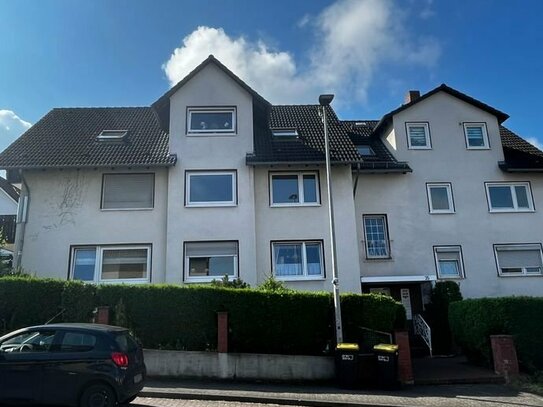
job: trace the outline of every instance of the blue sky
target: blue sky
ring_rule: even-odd
[[[427,91],[444,82],[511,115],[506,125],[534,143],[543,143],[543,133],[539,122],[543,106],[543,31],[540,27],[543,14],[543,0],[512,1],[460,0],[452,2],[425,0],[319,0],[229,1],[101,0],[88,1],[60,0],[0,0],[0,149],[4,148],[25,129],[54,107],[89,106],[126,106],[149,105],[211,52],[273,103],[316,103],[318,93],[332,92],[336,94],[335,108],[342,118],[378,118],[399,105],[408,89]]]

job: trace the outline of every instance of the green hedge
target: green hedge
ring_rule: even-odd
[[[208,286],[144,285],[90,285],[67,281],[9,278],[1,278],[0,283],[0,321],[7,321],[0,330],[7,331],[23,326],[44,323],[64,307],[65,313],[57,321],[89,321],[94,308],[99,305],[111,306],[111,323],[129,327],[140,339],[145,346],[151,348],[190,350],[214,350],[217,346],[217,311],[229,312],[229,345],[232,352],[242,352],[297,354],[321,354],[331,343],[334,335],[333,320],[333,302],[330,293],[292,292],[279,293],[259,290],[220,288]],[[342,310],[345,341],[354,341],[360,336],[359,325],[387,332],[405,326],[405,313],[402,305],[385,296],[347,294],[342,296]]]
[[[454,339],[468,357],[474,361],[490,364],[492,359],[489,335],[496,334],[508,334],[513,335],[520,364],[526,370],[543,369],[543,348],[542,344],[543,332],[543,297],[502,297],[500,298],[485,298],[464,300],[450,304],[449,320]]]

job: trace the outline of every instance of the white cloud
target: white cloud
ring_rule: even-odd
[[[273,49],[260,40],[250,41],[244,37],[234,38],[225,33],[223,29],[201,26],[184,38],[180,47],[175,49],[163,68],[171,85],[177,83],[210,54],[214,54],[219,60],[264,97],[274,103],[315,103],[319,94],[326,92],[336,93],[341,103],[348,104],[366,100],[369,86],[376,70],[390,64],[406,67],[411,66],[432,67],[440,57],[440,47],[436,39],[417,37],[407,28],[413,25],[407,20],[410,13],[391,0],[338,0],[316,16],[305,15],[298,25],[300,29],[306,27],[314,31],[315,42],[304,55],[294,55],[288,52]],[[297,63],[296,59],[308,61],[305,67]]]
[[[538,149],[543,151],[543,143],[538,139],[534,137],[532,137],[527,139],[528,142],[538,148]]]
[[[0,151],[2,151],[32,125],[28,122],[22,119],[18,116],[11,110],[4,110],[0,109]]]

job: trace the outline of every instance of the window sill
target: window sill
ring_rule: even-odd
[[[103,212],[107,212],[126,211],[151,211],[155,208],[153,207],[151,208],[101,208],[99,209]]]
[[[452,281],[463,280],[467,279],[463,276],[453,277],[444,277],[438,276],[437,279],[439,281],[447,281],[451,280]]]
[[[536,277],[543,277],[543,274],[526,274],[510,275],[498,274],[498,277],[503,278],[508,278],[523,277],[527,278]]]
[[[287,282],[297,282],[318,281],[324,281],[327,279],[321,276],[309,277],[304,276],[298,277],[287,277],[275,276],[275,277],[278,281]]]
[[[213,208],[230,207],[234,207],[239,206],[235,203],[226,203],[214,204],[206,203],[204,204],[186,204],[185,207],[188,208]]]
[[[513,209],[497,210],[492,209],[488,211],[490,212],[488,213],[533,213],[536,211],[533,209],[517,210]]]
[[[432,147],[408,147],[408,150],[424,150],[422,151],[432,150]]]
[[[204,277],[198,278],[187,278],[183,280],[184,285],[185,284],[207,284],[211,283],[215,280],[216,281],[220,281],[224,278],[224,274],[223,276]],[[239,278],[236,276],[228,276],[229,281],[237,280]]]
[[[77,281],[88,284],[148,284],[150,283],[149,279],[125,279],[111,280],[113,279],[105,280],[80,280],[72,279],[72,278],[69,280],[73,281]]]
[[[456,212],[454,211],[430,211],[429,214],[432,215],[449,215],[456,214]]]
[[[323,206],[319,203],[303,203],[301,204],[271,204],[270,207],[273,208],[283,208],[302,207],[318,207]]]
[[[206,133],[186,133],[187,138],[188,137],[232,137],[237,136],[237,133],[227,132],[222,133],[220,132],[208,132],[210,133],[204,132]]]
[[[395,260],[391,257],[382,257],[370,258],[366,257],[364,260],[364,262],[372,263],[373,262],[388,262],[393,261]]]
[[[466,150],[476,150],[474,151],[481,150],[488,150],[492,149],[489,147],[467,147]]]

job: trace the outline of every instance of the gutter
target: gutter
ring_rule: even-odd
[[[505,172],[512,173],[542,173],[543,171],[543,167],[537,168],[511,168],[506,162],[500,161],[502,162],[498,162],[498,165],[501,170]]]

